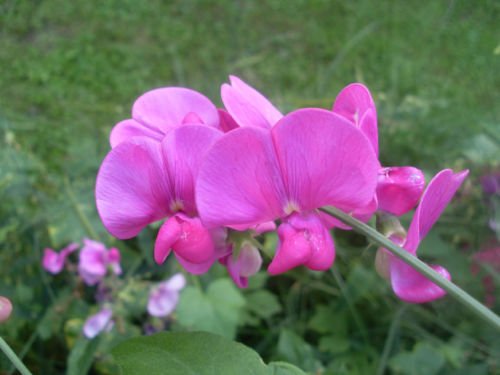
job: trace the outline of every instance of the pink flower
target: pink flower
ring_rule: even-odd
[[[179,87],[166,87],[152,90],[145,93],[136,100],[132,108],[132,118],[119,122],[112,130],[110,137],[110,143],[113,148],[124,141],[128,141],[135,137],[145,137],[160,142],[168,131],[177,127],[188,124],[206,125],[212,127],[219,128],[219,115],[217,110],[210,100],[201,94],[193,90]]]
[[[42,265],[45,270],[50,273],[55,274],[53,275],[60,273],[64,267],[65,262],[67,257],[79,247],[79,244],[75,243],[71,243],[66,247],[59,252],[59,253],[49,248],[44,249],[44,255],[42,261]]]
[[[112,320],[112,310],[109,308],[104,308],[97,313],[89,317],[85,322],[83,328],[83,335],[89,339],[93,339],[103,331],[110,331],[114,324]]]
[[[185,277],[181,274],[177,273],[169,279],[161,283],[151,290],[149,297],[147,308],[149,314],[155,317],[165,317],[171,314],[175,309],[178,303],[180,295],[180,291],[185,287],[186,283]]]
[[[119,250],[115,248],[106,249],[105,245],[99,242],[87,239],[84,239],[84,245],[80,252],[80,255],[78,269],[80,275],[87,285],[92,286],[100,282],[105,276],[109,267],[115,275],[121,274],[120,258],[121,258]]]
[[[242,127],[257,127],[269,129],[277,123],[283,116],[281,112],[266,98],[260,93],[242,80],[235,76],[230,76],[230,84],[223,84],[221,88],[221,96],[225,107],[236,123]]]
[[[404,214],[415,207],[422,194],[425,184],[425,179],[423,174],[419,169],[412,167],[394,167],[382,168],[379,171],[377,188],[376,193],[376,204],[371,207],[399,216]],[[378,135],[377,114],[375,105],[370,92],[365,86],[359,83],[354,83],[347,86],[340,92],[335,101],[332,110],[333,112],[338,114],[349,120],[352,124],[361,130],[369,140],[377,156],[379,152],[378,141]],[[370,210],[368,207],[360,211],[360,220],[365,216],[370,216]]]
[[[111,150],[101,165],[96,184],[96,204],[103,224],[111,234],[121,239],[133,238],[147,225],[158,220],[169,217],[161,227],[156,240],[154,255],[157,263],[163,263],[172,249],[179,262],[190,272],[197,274],[206,272],[224,249],[225,230],[218,228],[209,231],[204,227],[199,219],[194,197],[194,185],[200,164],[204,157],[206,150],[224,133],[206,126],[191,125],[174,129],[167,133],[161,143],[144,138],[122,143]]]
[[[401,237],[397,235],[390,237],[392,241],[401,246],[413,256],[417,256],[417,250],[420,243],[435,223],[454,195],[467,175],[467,170],[454,174],[451,170],[447,169],[440,172],[431,180],[424,193],[421,201],[412,219],[406,238]],[[410,266],[384,249],[380,249],[377,255],[377,267],[379,271],[390,279],[395,294],[404,301],[412,303],[422,303],[431,301],[442,297],[446,292]],[[445,278],[450,279],[450,275],[446,269],[437,265],[430,266]]]
[[[8,320],[11,314],[13,309],[12,304],[8,298],[1,296],[0,297],[0,323],[2,323],[7,320]]]
[[[260,269],[262,265],[262,258],[257,248],[248,242],[244,242],[241,247],[237,256],[231,253],[220,259],[220,262],[225,265],[234,283],[240,288],[246,288],[248,285],[248,278],[256,274]]]
[[[245,127],[228,132],[214,144],[207,154],[199,172],[196,188],[198,210],[203,223],[209,227],[227,226],[241,230],[280,218],[284,221],[279,227],[280,241],[277,252],[268,270],[273,274],[281,273],[302,264],[314,270],[324,270],[330,267],[334,259],[334,246],[324,222],[320,218],[317,209],[327,205],[335,206],[347,212],[366,206],[374,195],[378,168],[377,158],[367,138],[356,128],[340,116],[328,111],[319,109],[306,109],[293,112],[281,119],[271,130],[252,127]],[[301,243],[300,255],[296,256],[296,247],[290,244]]]

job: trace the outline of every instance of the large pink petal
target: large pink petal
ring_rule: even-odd
[[[172,211],[180,210],[190,215],[197,215],[194,192],[195,181],[199,167],[207,151],[212,145],[223,133],[213,128],[196,125],[194,125],[177,128],[167,134],[162,143],[162,148],[164,159],[168,169],[169,177],[173,191]]]
[[[297,208],[302,211],[315,209],[329,204],[349,212],[358,208],[363,208],[373,199],[376,183],[379,164],[373,149],[368,140],[359,129],[352,126],[347,120],[332,112],[320,109],[303,109],[291,113],[284,117],[272,130],[273,138],[289,200],[288,213]]]
[[[395,256],[391,256],[390,267],[390,276],[393,290],[398,297],[406,302],[415,303],[422,303],[429,302],[442,297],[447,293],[444,290],[425,277],[416,270],[401,260],[396,258]],[[450,275],[447,270],[440,266],[432,265],[431,267],[442,276],[450,281]]]
[[[338,95],[333,106],[332,111],[346,118],[363,131],[370,140],[378,156],[378,140],[377,117],[376,108],[370,92],[367,87],[359,83],[352,83],[344,88]]]
[[[235,76],[230,76],[230,82],[232,87],[252,106],[260,112],[267,122],[271,127],[279,121],[283,116],[283,115],[270,101],[259,92],[239,78]]]
[[[431,181],[427,187],[423,195],[420,203],[413,217],[408,233],[406,242],[404,248],[413,254],[415,254],[419,244],[427,234],[444,210],[468,174],[468,169],[455,174],[451,169],[445,169],[438,173]]]
[[[268,129],[272,126],[261,112],[240,92],[233,87],[227,84],[223,84],[221,88],[221,97],[225,107],[237,124],[242,127],[252,127]]]
[[[132,117],[143,125],[159,131],[165,134],[171,129],[180,126],[183,122],[188,114],[194,113],[202,120],[205,125],[216,127],[218,126],[218,115],[217,110],[210,100],[200,93],[190,89],[178,87],[167,87],[152,90],[147,92],[138,98],[134,104],[132,110]]]
[[[144,138],[137,138],[133,141],[122,143],[110,151],[101,165],[96,182],[96,201],[98,212],[105,227],[113,235],[122,239],[131,238],[138,234],[143,227],[169,214],[169,206],[171,199],[171,191],[162,158],[160,146],[158,142]]]
[[[377,196],[380,210],[399,216],[403,215],[415,207],[421,196],[425,186],[425,178],[423,173],[419,169],[412,167],[387,167],[379,170],[377,188]]]
[[[147,127],[136,121],[132,119],[127,119],[116,124],[113,128],[110,135],[110,143],[112,148],[116,147],[120,143],[128,141],[135,137],[146,137],[160,141],[163,139],[164,135],[163,133],[159,131],[152,128]]]
[[[227,133],[214,144],[207,154],[205,160],[200,169],[196,189],[197,206],[201,218],[205,225],[210,227],[239,225],[247,228],[265,222],[274,220],[282,215],[285,198],[283,184],[270,133],[268,130],[253,128],[240,128]]]

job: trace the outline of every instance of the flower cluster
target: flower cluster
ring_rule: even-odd
[[[95,301],[98,305],[98,311],[86,319],[82,330],[85,337],[92,339],[102,332],[110,331],[114,325],[114,307],[117,303],[120,295],[120,290],[127,288],[116,282],[116,277],[122,273],[120,251],[115,248],[107,249],[104,244],[84,237],[82,246],[79,252],[78,266],[73,265],[68,257],[80,248],[80,243],[71,243],[59,252],[49,248],[45,248],[41,266],[48,272],[54,275],[61,273],[65,267],[70,271],[74,271],[80,281],[90,287],[95,287]],[[151,287],[146,309],[151,317],[160,318],[167,318],[175,309],[179,301],[180,293],[186,283],[184,276],[180,274],[175,274],[171,278]],[[12,309],[9,301],[0,296],[0,322],[5,314],[5,320]],[[167,322],[159,322],[163,325]]]
[[[370,91],[360,83],[350,84],[339,93],[331,109],[303,108],[284,115],[260,93],[237,77],[230,77],[230,83],[222,85],[221,94],[225,109],[218,109],[202,94],[186,88],[169,87],[152,90],[139,97],[133,105],[131,118],[118,123],[110,135],[111,150],[102,163],[96,181],[96,204],[104,225],[111,234],[121,239],[133,238],[147,225],[163,219],[154,248],[154,259],[161,265],[171,252],[189,273],[203,274],[217,261],[227,267],[230,275],[238,286],[245,287],[249,277],[261,269],[262,259],[253,236],[276,228],[279,240],[275,254],[267,269],[270,274],[279,274],[301,265],[320,272],[331,267],[335,258],[335,245],[330,232],[331,228],[350,229],[346,225],[319,210],[325,206],[333,206],[363,221],[369,220],[374,214],[400,216],[410,211],[420,202],[408,232],[388,235],[415,257],[418,245],[442,212],[466,176],[467,171],[456,174],[449,170],[441,171],[425,190],[424,174],[412,166],[382,166],[379,160],[377,113]],[[381,249],[377,265],[390,280],[398,297],[411,302],[425,302],[443,295],[444,291]],[[449,274],[441,267],[435,267],[442,275],[449,278]]]

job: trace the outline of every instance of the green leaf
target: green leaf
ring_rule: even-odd
[[[100,337],[90,340],[82,336],[75,342],[75,343],[69,355],[67,362],[67,375],[82,375],[87,374],[92,365],[94,359],[94,355],[99,345]]]
[[[281,362],[277,361],[275,362],[271,362],[268,366],[270,371],[270,375],[305,375],[307,374],[297,367],[286,362]]]
[[[308,371],[316,372],[322,365],[316,360],[313,347],[310,345],[294,332],[290,330],[285,329],[281,331],[279,338],[277,352],[278,350],[278,356],[283,359]]]
[[[411,352],[402,352],[398,354],[390,360],[390,368],[397,373],[408,375],[432,375],[438,373],[445,363],[445,357],[435,348],[427,343],[418,343]]]
[[[276,296],[268,291],[266,290],[261,290],[250,293],[246,296],[247,300],[248,309],[256,315],[261,318],[266,319],[282,311],[282,308]]]
[[[192,286],[185,288],[181,296],[176,315],[180,324],[188,329],[201,330],[216,333],[232,339],[235,335],[237,326],[240,320],[240,314],[245,301],[241,293],[229,279],[220,279],[210,284],[206,293],[204,293],[199,289]]]
[[[136,338],[131,339],[117,346],[112,352],[116,361],[121,368],[123,375],[153,375],[157,374],[182,375],[270,375],[269,370],[257,353],[245,346],[220,336],[204,332],[182,332],[168,333],[164,332],[155,335]]]
[[[319,344],[319,349],[324,352],[328,352],[336,354],[336,353],[340,353],[344,352],[348,350],[350,346],[350,341],[345,337],[340,336],[336,335],[332,335],[328,336],[321,337]]]

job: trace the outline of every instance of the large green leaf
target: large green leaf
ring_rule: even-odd
[[[144,374],[151,375],[159,374],[182,375],[269,375],[274,373],[264,363],[257,353],[245,346],[223,337],[205,332],[180,332],[168,333],[164,332],[155,335],[135,338],[129,340],[117,346],[112,352],[115,359],[122,371],[122,375],[140,375]],[[287,372],[278,372],[283,375]]]

